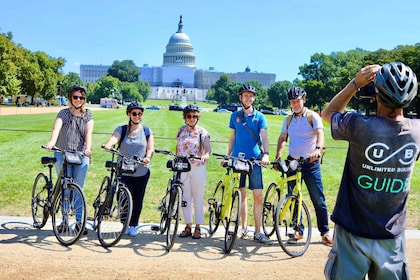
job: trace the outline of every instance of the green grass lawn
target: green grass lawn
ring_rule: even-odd
[[[31,216],[30,201],[33,181],[37,173],[48,170],[40,164],[40,157],[50,153],[40,147],[49,141],[51,130],[56,113],[46,113],[48,114],[0,116],[0,215]],[[106,160],[110,159],[111,155],[100,148],[112,133],[115,127],[127,122],[124,108],[117,110],[93,110],[95,122],[93,141],[93,163],[90,167],[86,181],[85,188],[90,213],[92,213],[92,204],[96,195],[102,179],[107,173],[104,164]],[[326,125],[325,133],[327,149],[322,166],[323,180],[328,207],[330,212],[333,208],[341,176],[346,153],[347,143],[343,141],[333,141],[329,129]],[[182,117],[182,112],[162,110],[146,110],[143,119],[143,124],[148,126],[153,130],[155,138],[155,148],[175,151],[175,137],[178,127],[184,124]],[[161,197],[164,193],[170,173],[165,166],[169,157],[156,153],[151,163],[151,178],[148,185],[140,222],[158,222],[158,213],[157,208]],[[209,108],[209,112],[203,112],[199,124],[206,128],[210,133],[213,152],[222,153],[227,153],[227,143],[230,133],[228,126],[230,113],[213,113],[214,104],[199,103],[200,107]],[[420,187],[419,164],[417,163],[414,171],[408,208],[408,229],[420,229]],[[211,157],[207,170],[206,200],[210,197],[217,183],[224,174],[224,170],[219,165],[219,161]],[[271,160],[275,153],[277,140],[284,117],[273,115],[267,115]],[[265,188],[279,175],[270,168],[266,168],[263,172]],[[149,100],[146,105],[168,106],[171,102]],[[312,217],[315,217],[312,205],[305,193]],[[250,210],[252,205],[251,192],[248,196]],[[252,210],[250,212],[249,222],[253,225]]]

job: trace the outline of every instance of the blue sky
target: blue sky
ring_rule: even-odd
[[[268,1],[232,0],[197,1],[191,0],[182,1],[168,0],[153,1],[127,0],[116,1],[106,0],[63,1],[51,0],[26,1],[20,0],[9,1],[3,0],[0,5],[0,33],[13,32],[13,41],[32,51],[42,51],[53,57],[63,57],[66,61],[64,72],[79,72],[79,64],[95,64],[111,65],[114,60],[133,60],[136,65],[162,66],[165,49],[170,37],[177,31],[179,16],[183,15],[184,31],[191,39],[196,57],[196,67],[203,70],[213,66],[216,70],[227,72],[242,72],[248,65],[252,71],[275,73],[277,81],[287,80],[292,81],[298,77],[299,66],[309,63],[311,55],[318,53],[344,52],[357,48],[372,51],[382,48],[390,50],[399,45],[413,45],[420,42],[419,4],[417,0],[399,1],[358,0],[346,1],[335,0],[319,1],[302,0],[298,1],[272,0]]]

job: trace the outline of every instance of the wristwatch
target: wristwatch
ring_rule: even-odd
[[[269,152],[264,152],[263,154],[265,155],[269,155]]]
[[[315,149],[321,149],[321,146],[316,146]]]

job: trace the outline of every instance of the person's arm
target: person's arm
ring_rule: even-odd
[[[316,147],[312,153],[310,159],[311,157],[311,161],[315,161],[319,159],[321,157],[325,141],[324,138],[324,129],[322,128],[315,130],[316,142]]]
[[[262,146],[265,153],[263,155],[261,162],[263,165],[267,165],[270,163],[269,158],[269,153],[268,155],[269,147],[268,136],[267,129],[262,129],[261,128],[260,133],[262,140]]]
[[[92,137],[94,124],[94,120],[92,119],[88,121],[86,125],[85,140],[85,148],[84,155],[88,157],[91,157],[92,151]]]
[[[337,94],[336,94],[327,107],[323,110],[322,115],[322,119],[327,123],[331,124],[331,118],[334,113],[339,112],[343,112],[349,102],[356,92],[369,83],[375,79],[376,74],[380,67],[380,65],[371,65],[363,68],[357,73],[356,77],[352,80]]]
[[[286,134],[280,134],[277,143],[277,147],[275,160],[279,161],[281,160],[281,156],[283,151],[286,144],[288,135]]]
[[[201,160],[203,163],[207,163],[209,158],[209,156],[211,153],[210,137],[208,136],[206,137],[204,137],[203,146],[204,144],[204,153],[201,158]]]
[[[114,145],[118,143],[121,137],[122,136],[118,133],[114,131],[110,138],[108,140],[103,146],[105,149],[105,150],[109,151]]]
[[[150,163],[152,156],[153,158],[154,150],[154,138],[153,134],[150,134],[147,141],[146,151],[146,155],[144,159],[143,158],[143,163],[146,164]]]
[[[227,154],[230,155],[231,155],[233,148],[233,147],[235,140],[236,131],[235,129],[231,129],[231,132],[228,145],[228,149]]]
[[[51,150],[55,145],[62,127],[63,123],[62,119],[60,118],[56,118],[54,122],[53,129],[51,134],[50,141],[46,144],[46,148],[49,150]]]

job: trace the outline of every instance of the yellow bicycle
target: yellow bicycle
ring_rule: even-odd
[[[283,250],[290,256],[295,257],[303,255],[306,251],[310,243],[312,232],[312,225],[309,210],[302,198],[302,179],[301,164],[308,163],[310,159],[302,159],[296,160],[288,160],[277,162],[272,162],[272,164],[277,166],[277,170],[281,173],[279,181],[271,183],[264,196],[262,221],[263,231],[267,236],[271,236],[275,230],[278,241]]]
[[[213,153],[213,155],[227,162],[223,166],[226,170],[225,177],[217,183],[217,185],[213,195],[208,201],[209,207],[209,233],[214,235],[221,221],[225,227],[224,246],[224,251],[226,254],[230,253],[232,249],[237,236],[240,215],[241,197],[239,187],[239,182],[240,174],[248,174],[252,168],[252,163],[251,161],[231,156]]]

